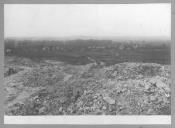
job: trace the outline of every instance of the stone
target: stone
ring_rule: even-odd
[[[107,96],[102,98],[108,103],[112,105],[113,104],[115,104],[115,100],[114,100],[111,98]]]
[[[92,98],[97,99],[99,97],[96,95]]]
[[[165,93],[165,95],[168,99],[170,96],[170,94],[169,93]]]
[[[106,106],[103,106],[102,109],[105,110],[107,109]]]
[[[65,97],[63,97],[58,100],[62,103],[65,103],[67,100],[67,98]]]
[[[150,100],[153,101],[157,100],[156,99],[156,96],[150,96]]]
[[[63,108],[61,106],[59,109],[59,112],[62,112],[63,110]]]
[[[47,111],[47,108],[45,107],[41,107],[39,110],[40,115],[41,114]]]
[[[150,89],[150,85],[149,84],[145,84],[145,88],[146,90]]]
[[[154,111],[151,107],[149,110],[148,108],[147,114],[151,115],[154,114]]]

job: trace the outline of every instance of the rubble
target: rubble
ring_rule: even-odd
[[[60,63],[47,61],[47,63],[43,62],[37,66],[36,65],[29,69],[24,69],[24,71],[19,71],[16,76],[7,77],[5,80],[5,84],[8,96],[11,97],[7,100],[6,113],[8,115],[145,115],[152,115],[161,114],[166,115],[170,114],[170,106],[171,92],[170,88],[171,84],[170,79],[170,66],[151,63],[122,63],[109,66],[95,64],[93,63],[85,65],[72,65]],[[33,90],[38,87],[38,91],[27,97],[22,103],[24,105],[17,104],[19,101],[14,102],[16,99],[15,95],[9,96],[12,87],[17,93],[16,95],[23,95],[27,88],[33,88]],[[32,64],[31,60],[30,62],[31,66]],[[16,81],[14,86],[14,80]],[[13,104],[9,103],[13,101]]]
[[[111,104],[115,104],[115,100],[112,99],[112,98],[105,96],[107,97],[103,97],[103,98],[107,103],[113,105]]]

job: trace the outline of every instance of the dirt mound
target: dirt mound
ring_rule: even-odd
[[[84,65],[78,65],[78,66],[60,63],[55,62],[50,64],[46,63],[41,66],[35,67],[28,71],[22,74],[20,81],[24,88],[43,88],[34,93],[21,102],[17,102],[6,109],[6,114],[11,115],[103,115],[101,114],[108,115],[155,115],[159,114],[166,115],[170,114],[170,84],[170,70],[168,65],[163,65],[151,63],[122,63],[111,66],[100,65],[95,63]],[[6,83],[7,85],[11,83]]]
[[[117,79],[121,79],[119,78],[125,79],[123,78],[127,79],[129,78],[132,79],[137,79],[151,77],[155,76],[159,75],[157,76],[168,77],[169,75],[169,71],[168,66],[163,66],[159,64],[149,63],[122,63],[120,64],[116,64],[116,65],[105,68],[105,73],[107,77],[107,78],[112,79],[110,78]]]

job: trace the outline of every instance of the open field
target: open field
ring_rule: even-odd
[[[76,65],[86,64],[94,62],[100,63],[101,62],[105,63],[107,65],[112,65],[117,63],[130,62],[156,63],[163,64],[170,64],[170,42],[168,41],[161,41],[157,40],[153,41],[122,41],[100,40],[69,40],[65,41],[53,40],[18,40],[6,39],[5,42],[5,54],[9,56],[18,56],[25,57],[37,60],[40,59],[52,59],[64,62],[71,64]]]

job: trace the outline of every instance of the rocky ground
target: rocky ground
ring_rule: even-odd
[[[37,62],[22,58],[7,58],[5,61],[5,71],[4,69],[5,77],[4,82],[6,95],[5,106],[5,114],[8,115],[168,115],[171,113],[170,104],[171,94],[170,87],[171,83],[170,78],[170,65],[163,65],[152,63],[121,63],[109,66],[102,63],[98,64],[92,63],[85,65],[72,65],[61,62],[48,60]],[[16,71],[12,74],[8,74],[9,67]]]

